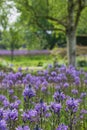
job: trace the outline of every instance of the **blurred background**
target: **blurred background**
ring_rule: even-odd
[[[65,8],[67,8],[67,4],[65,0],[62,2],[59,0],[58,2],[53,0],[53,3],[45,0],[44,1],[36,0],[38,1],[32,0],[33,1],[23,0],[18,1],[16,0],[2,0],[0,4],[0,69],[8,70],[8,68],[14,68],[15,70],[20,67],[24,69],[27,67],[32,70],[35,69],[41,69],[46,68],[49,64],[53,64],[58,63],[59,65],[64,64],[68,65],[67,64],[67,51],[66,46],[67,48],[66,36],[65,31],[63,26],[59,25],[58,25],[53,21],[47,19],[47,17],[43,17],[50,14],[56,18],[57,17],[61,19],[62,18],[66,16]],[[76,33],[76,39],[77,43],[76,48],[76,59],[78,67],[80,67],[86,70],[87,70],[87,8],[85,8],[82,12],[79,21]]]

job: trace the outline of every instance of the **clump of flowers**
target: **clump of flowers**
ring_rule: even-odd
[[[26,86],[23,92],[24,99],[25,103],[25,108],[27,111],[28,107],[30,110],[31,106],[30,103],[30,99],[36,95],[35,91],[31,86],[31,85],[27,86]]]
[[[44,70],[40,71],[34,75],[30,74],[27,72],[21,71],[21,69],[17,72],[16,73],[12,72],[8,73],[0,73],[0,90],[1,88],[0,95],[0,130],[78,130],[82,129],[86,130],[87,128],[87,104],[86,106],[87,98],[87,72],[76,70],[73,66],[65,67],[67,66],[54,67],[54,66],[46,70]]]
[[[27,86],[26,86],[23,92],[24,100],[26,101],[28,97],[29,99],[35,96],[36,94],[35,95],[35,91],[31,86],[31,85]]]
[[[7,127],[6,121],[4,120],[0,120],[0,130],[8,130]]]
[[[55,92],[53,96],[56,102],[60,103],[62,101],[66,98],[64,93],[59,90],[56,92]]]
[[[17,130],[29,130],[31,129],[27,126],[19,126],[19,127],[15,129]]]
[[[68,98],[66,102],[67,110],[73,111],[71,112],[76,112],[78,109],[79,104],[79,100],[72,98],[69,99]]]
[[[68,130],[68,126],[64,125],[65,124],[60,124],[56,130]]]

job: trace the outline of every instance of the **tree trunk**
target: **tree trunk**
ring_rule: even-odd
[[[68,9],[67,7],[68,11],[68,15],[67,20],[68,25],[66,29],[67,43],[67,49],[68,63],[70,65],[76,66],[76,54],[75,56],[76,50],[76,37],[75,33],[76,35],[76,30],[74,18],[74,8],[75,10],[74,0],[68,0],[68,7],[67,5]]]
[[[67,50],[68,64],[71,65],[76,66],[76,38],[75,31],[71,31],[71,33],[69,30],[69,34],[68,32],[66,36],[67,36]]]
[[[14,45],[12,41],[11,43],[11,62],[13,62],[14,58]]]

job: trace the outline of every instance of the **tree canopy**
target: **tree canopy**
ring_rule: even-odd
[[[66,34],[67,42],[67,47],[68,47],[67,51],[69,64],[71,64],[75,65],[75,57],[76,33],[86,33],[86,29],[87,30],[83,24],[87,18],[86,16],[87,8],[87,0],[48,0],[20,0],[6,0],[5,3],[7,2],[6,6],[7,5],[10,5],[9,2],[11,3],[12,1],[13,5],[14,6],[15,6],[17,10],[20,15],[17,20],[16,23],[17,27],[21,29],[25,36],[26,42],[31,42],[29,38],[33,39],[31,36],[33,35],[37,42],[37,44],[39,39],[40,41],[41,43],[42,41],[40,39],[44,39],[45,36],[46,41],[42,43],[45,44],[48,40],[49,34],[48,36],[47,32],[50,32],[50,36],[53,37],[54,35],[57,36],[59,31],[61,31]],[[4,5],[2,1],[2,5]],[[2,15],[3,17],[5,16],[3,15]],[[8,9],[7,6],[6,8]],[[5,23],[4,25],[6,25]],[[34,44],[34,41],[33,42]]]

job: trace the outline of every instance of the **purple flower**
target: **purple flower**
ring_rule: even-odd
[[[84,80],[84,83],[87,84],[87,80]]]
[[[18,81],[14,84],[18,85],[21,85],[22,81],[21,80],[16,80]]]
[[[23,92],[24,99],[26,100],[28,96],[29,99],[30,98],[34,97],[36,95],[34,90],[35,89],[31,88],[30,84],[29,86],[26,86]]]
[[[0,130],[7,130],[7,125],[5,121],[6,120],[1,120],[0,123]]]
[[[62,108],[61,103],[58,103],[52,102],[50,106],[50,110],[54,112],[55,113],[59,114],[59,113],[61,109]]]
[[[51,116],[51,113],[46,113],[45,116],[47,118]]]
[[[10,112],[10,116],[11,120],[15,120],[13,121],[17,120],[18,116],[18,111],[15,109],[14,109]]]
[[[70,86],[69,85],[68,83],[64,83],[64,85],[62,85],[66,88]]]
[[[83,109],[82,109],[80,113],[87,114],[87,110]]]
[[[22,73],[20,72],[16,72],[18,73],[14,73],[16,74],[14,75],[16,80],[19,79],[21,79],[22,75]]]
[[[3,109],[0,109],[0,120],[4,119],[3,118]]]
[[[68,130],[68,126],[64,125],[65,124],[60,124],[56,130]]]
[[[21,73],[22,69],[21,66],[20,68],[19,66],[18,71],[20,71]]]
[[[87,110],[83,109],[80,111],[80,118],[83,119],[85,114],[86,116],[87,114]]]
[[[51,74],[52,76],[56,76],[58,74],[54,71],[52,71]]]
[[[53,67],[52,63],[51,65],[50,63],[48,66],[48,69],[52,69]]]
[[[19,126],[19,127],[15,129],[17,130],[29,130],[31,129],[27,126]]]
[[[75,77],[75,84],[78,85],[80,84],[80,78],[79,77]]]
[[[42,86],[46,86],[47,88],[48,84],[48,83],[45,79],[42,83]]]
[[[26,78],[23,79],[23,83],[24,85],[28,84],[28,82]]]
[[[8,91],[11,96],[14,92],[14,91],[15,90],[11,89]]]
[[[4,112],[4,116],[5,120],[9,121],[7,120],[13,120],[14,121],[18,119],[18,111],[15,109],[11,110],[7,110]]]
[[[27,121],[29,117],[27,112],[23,112],[22,117],[23,117],[23,121],[26,122]]]
[[[21,101],[20,100],[16,100],[15,102],[10,104],[10,108],[12,109],[16,108],[14,109],[18,109],[18,108],[21,103]]]
[[[9,102],[7,99],[3,101],[3,103],[4,107],[8,107],[10,103]]]
[[[55,89],[58,90],[61,88],[58,84],[56,87],[55,85]]]
[[[59,102],[65,99],[65,94],[59,90],[60,91],[55,92],[53,96],[55,100],[55,101]]]
[[[10,87],[13,86],[13,81],[11,80],[6,81],[8,82],[8,86]]]
[[[29,117],[36,117],[37,115],[37,111],[35,110],[30,110],[28,111]]]
[[[73,89],[71,92],[74,94],[78,94],[78,90],[77,89]]]
[[[44,86],[42,87],[41,88],[42,93],[43,92],[47,92],[47,88],[48,87]]]
[[[79,104],[79,100],[72,98],[71,98],[66,101],[67,109],[68,110],[72,111],[73,112],[77,112]]]
[[[42,113],[46,113],[48,109],[47,104],[42,101],[39,101],[41,102],[35,105],[35,109],[39,114]]]
[[[82,92],[80,96],[80,98],[83,98],[87,96],[87,93],[86,92]]]
[[[11,97],[15,100],[17,100],[19,98],[16,96]]]
[[[3,95],[0,95],[0,100],[1,102],[5,100],[7,98]]]
[[[22,116],[23,116],[23,120],[24,122],[28,120],[32,121],[36,121],[37,119],[38,114],[36,110],[30,110],[26,112],[24,112]]]

